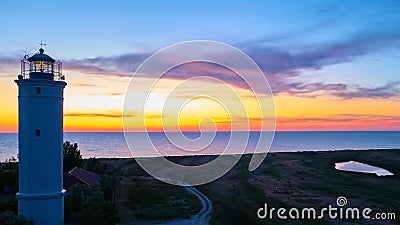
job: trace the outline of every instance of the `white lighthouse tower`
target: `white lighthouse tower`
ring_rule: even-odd
[[[66,83],[62,74],[62,64],[44,53],[43,48],[40,48],[39,52],[30,57],[25,56],[21,63],[21,73],[15,81],[18,86],[19,94],[18,99],[19,103],[18,107],[19,141],[19,177],[18,210],[20,214],[33,221],[35,225],[59,225],[63,224],[64,206],[64,194],[62,178],[63,171],[62,166],[63,120],[63,91]]]

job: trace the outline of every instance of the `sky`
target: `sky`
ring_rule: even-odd
[[[0,2],[0,98],[2,105],[0,112],[0,132],[17,132],[18,126],[17,102],[18,90],[14,80],[20,72],[20,61],[24,55],[38,52],[40,39],[46,44],[44,52],[63,62],[63,73],[68,84],[64,93],[64,131],[121,131],[125,94],[134,72],[145,59],[162,48],[185,41],[196,40],[211,40],[229,44],[249,55],[260,68],[269,82],[274,97],[277,130],[400,130],[400,13],[400,2],[396,0],[376,1],[369,0],[333,1],[314,1],[310,0],[294,1],[198,1],[186,2],[173,0],[167,1],[17,1],[5,0]],[[185,130],[209,129],[230,130],[233,122],[239,124],[239,130],[257,130],[263,117],[257,110],[254,94],[232,71],[214,64],[193,63],[173,68],[159,81],[150,94],[149,110],[145,112],[147,128],[153,131],[179,127]],[[186,104],[177,117],[161,110],[166,100],[176,101],[183,96],[197,96],[205,93],[212,94],[218,101],[208,98],[196,98]],[[247,113],[227,112],[223,104],[231,102],[237,94]],[[144,75],[136,78],[137,95],[142,97],[141,83],[153,78]],[[186,85],[171,95],[177,86],[183,81]],[[247,119],[250,123],[250,129],[242,121]],[[132,130],[141,129],[133,124]],[[227,87],[234,92],[225,91]]]

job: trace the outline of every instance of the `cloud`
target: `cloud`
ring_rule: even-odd
[[[64,113],[64,116],[67,117],[99,117],[116,118],[128,117],[132,117],[135,115],[131,114],[127,114],[122,116],[122,114],[120,113],[82,113],[76,112],[78,113]]]
[[[0,56],[0,66],[10,66],[14,65],[15,66],[19,66],[19,62],[22,58],[21,56],[21,59],[17,59],[16,57]]]
[[[343,91],[347,89],[347,85],[345,84],[338,83],[334,84],[325,84],[320,82],[310,83],[306,83],[306,84],[299,82],[293,82],[295,83],[290,83],[284,84],[280,86],[278,91],[287,93],[293,95],[300,95],[310,97],[314,97],[318,95],[317,93],[322,91],[327,92],[332,92],[334,93]]]
[[[124,92],[111,92],[109,93],[90,93],[87,95],[94,96],[105,96],[103,95],[110,96],[119,96],[127,94]]]
[[[338,92],[334,93],[335,96],[340,97],[345,99],[358,98],[389,98],[393,97],[400,96],[400,81],[395,81],[397,82],[390,82],[385,85],[378,87],[373,88],[363,87],[357,87],[353,90],[347,90],[340,92]]]
[[[98,87],[99,85],[88,83],[75,83],[72,85],[76,86],[83,87]]]
[[[400,44],[400,29],[390,31],[383,29],[379,31],[361,32],[346,39],[332,42],[306,46],[298,46],[288,50],[282,47],[268,46],[265,44],[271,39],[259,39],[252,42],[248,42],[240,43],[238,47],[246,53],[259,65],[261,69],[267,76],[274,94],[288,93],[288,94],[306,97],[313,97],[323,94],[328,94],[345,99],[354,98],[383,98],[399,96],[399,81],[391,82],[379,87],[363,87],[356,84],[313,82],[315,83],[293,82],[290,78],[300,76],[301,72],[305,70],[319,70],[326,66],[338,64],[346,62],[351,62],[358,57],[388,48],[399,48]],[[75,70],[84,73],[89,73],[101,75],[107,75],[130,77],[135,70],[151,53],[138,53],[136,54],[127,54],[114,56],[90,58],[78,60],[70,60],[64,62],[64,69]],[[238,76],[234,72],[216,64],[198,63],[191,63],[191,65],[186,64],[175,68],[168,72],[164,78],[171,79],[182,80],[198,76],[210,76],[221,80],[234,86],[248,89],[247,84]],[[282,36],[278,38],[286,38]]]
[[[397,97],[400,96],[400,81],[390,82],[381,86],[375,87],[366,87],[358,85],[352,85],[341,83],[320,83],[322,82],[308,83],[295,82],[291,83],[278,83],[275,85],[271,85],[274,89],[275,93],[284,93],[295,96],[306,97],[316,97],[323,94],[328,94],[342,99],[365,98],[371,98],[376,99]]]
[[[347,62],[351,62],[358,57],[374,52],[378,52],[389,48],[394,49],[400,49],[400,26],[399,29],[390,31],[383,29],[379,31],[362,32],[355,35],[344,40],[328,43],[305,46],[298,46],[290,50],[273,46],[265,46],[266,40],[259,40],[243,44],[240,48],[244,50],[260,67],[267,76],[274,94],[286,93],[301,96],[315,97],[323,92],[345,99],[354,98],[383,98],[399,96],[400,92],[399,81],[391,82],[379,87],[363,87],[356,84],[334,83],[325,83],[317,82],[313,83],[297,82],[292,82],[290,78],[299,77],[302,71],[312,70],[313,71],[322,69],[323,67]]]
[[[17,78],[17,74],[21,73],[20,72],[20,59],[16,58],[17,57],[0,56],[0,73],[1,77],[12,77]]]
[[[161,119],[165,117],[165,115],[157,114],[145,114],[145,119]]]
[[[105,57],[101,56],[93,58],[86,58],[78,60],[75,59],[63,61],[63,68],[67,70],[71,70],[76,71],[83,73],[103,75],[110,75],[126,77],[132,76],[132,75],[135,70],[150,54],[148,53],[137,53],[135,54],[127,54],[112,56]]]
[[[302,72],[309,70],[319,70],[327,66],[353,61],[358,57],[389,48],[400,49],[400,25],[393,25],[390,29],[383,27],[380,31],[373,30],[360,32],[344,39],[312,45],[303,45],[295,46],[289,49],[285,46],[269,45],[269,43],[295,36],[296,32],[303,33],[309,30],[320,29],[326,22],[320,24],[289,33],[240,43],[235,46],[247,53],[259,66],[266,75],[274,94],[287,94],[304,97],[314,97],[323,94],[327,94],[344,99],[359,98],[387,98],[400,96],[399,81],[393,81],[380,86],[365,87],[357,84],[312,82],[293,82],[292,78],[301,76]],[[107,76],[130,77],[137,68],[152,53],[134,53],[111,56],[101,56],[93,58],[62,60],[64,69],[83,73]],[[191,63],[174,68],[165,75],[166,79],[182,80],[199,76],[210,76],[237,87],[248,89],[247,84],[234,72],[216,64],[204,63]],[[0,69],[3,77],[10,74],[10,69],[17,70],[20,58],[16,57],[0,56]],[[77,83],[73,85],[84,87],[94,86],[92,84]],[[138,76],[148,76],[139,73]]]
[[[296,118],[290,117],[276,117],[277,123],[301,123],[305,124],[309,123],[330,122],[336,123],[337,122],[343,122],[348,123],[346,122],[369,121],[389,121],[394,122],[400,125],[400,116],[383,115],[363,114],[336,114],[332,115],[328,115],[319,117],[303,117],[305,118],[297,117]],[[249,117],[251,118],[236,116],[231,119],[222,117],[214,120],[215,123],[232,123],[233,121],[238,122],[259,122],[263,121],[266,122],[271,121],[272,118],[265,118]]]
[[[265,44],[270,42],[268,39],[264,40],[260,39],[240,45],[239,48],[243,50],[254,59],[256,63],[260,66],[263,71],[273,75],[282,73],[296,76],[298,71],[303,69],[316,70],[320,69],[325,66],[354,61],[353,60],[358,57],[373,52],[382,50],[390,47],[400,49],[400,27],[398,24],[396,29],[383,27],[379,30],[364,31],[358,33],[343,40],[334,41],[326,43],[321,43],[303,46],[298,46],[287,49],[283,47],[269,46]]]
[[[390,123],[400,125],[400,116],[380,115],[373,115],[363,114],[365,115],[357,114],[337,114],[321,117],[310,117],[302,118],[298,117],[294,118],[282,117],[277,117],[278,124],[284,124],[282,123],[292,124],[297,123],[301,124],[314,123],[353,123],[357,124],[358,123],[369,122],[380,123],[378,122]]]

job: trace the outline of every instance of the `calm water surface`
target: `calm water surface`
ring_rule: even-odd
[[[362,132],[338,132],[276,132],[274,141],[271,148],[270,152],[317,151],[342,150],[349,149],[400,149],[400,131]],[[69,133],[64,133],[64,140],[77,143],[84,157],[131,157],[131,154],[126,144],[123,133],[91,132],[73,132]],[[153,144],[162,155],[182,155],[205,154],[221,154],[229,142],[230,136],[230,132],[218,132],[212,142],[205,148],[199,151],[185,151],[171,144],[163,133],[149,133]],[[16,133],[0,133],[0,161],[17,155],[18,149],[18,137]],[[147,152],[144,151],[146,144],[143,139],[137,138],[135,145],[131,146],[136,156],[147,156]],[[259,132],[250,132],[250,137],[245,152],[252,152],[257,144],[259,135]],[[199,137],[199,133],[189,132],[184,134],[191,139],[195,139]],[[239,141],[246,140],[246,132],[239,132],[243,137]],[[236,152],[241,153],[242,149],[238,148]]]

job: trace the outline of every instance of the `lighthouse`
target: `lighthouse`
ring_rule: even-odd
[[[66,85],[65,79],[62,73],[62,64],[44,53],[43,45],[37,53],[29,57],[25,56],[21,61],[21,73],[15,82],[18,86],[18,129],[19,157],[19,191],[17,194],[19,214],[33,221],[35,225],[59,225],[63,224],[64,204],[64,193],[62,179],[62,175],[63,171],[62,166],[63,153],[62,149],[63,137],[63,91]]]

